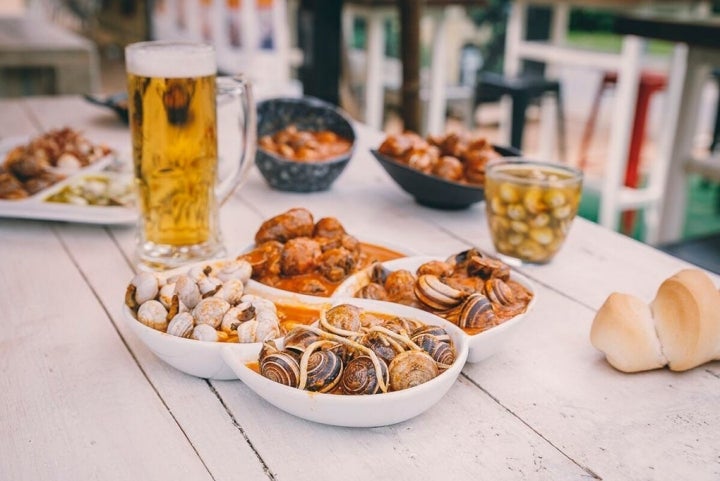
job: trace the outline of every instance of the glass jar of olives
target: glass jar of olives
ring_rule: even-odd
[[[485,191],[487,215],[491,236],[497,252],[508,263],[545,263],[551,260],[563,244],[577,211],[581,196],[583,173],[577,169],[557,164],[517,158],[502,158],[490,162],[486,167]]]

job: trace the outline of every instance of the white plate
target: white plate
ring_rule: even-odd
[[[85,206],[62,203],[48,202],[44,199],[66,186],[91,173],[99,172],[108,167],[114,160],[114,156],[110,154],[69,176],[65,179],[25,199],[10,200],[0,199],[0,217],[4,217],[49,220],[96,224],[131,224],[136,222],[137,214],[135,209],[123,206]],[[0,140],[0,162],[4,162],[7,152],[14,147],[25,144],[29,141],[28,137],[14,137]]]
[[[524,312],[498,325],[478,334],[470,335],[462,331],[469,340],[469,349],[468,362],[475,363],[488,358],[498,352],[502,347],[518,329],[522,322],[533,308],[536,301],[536,294],[533,286],[529,279],[515,271],[511,271],[511,279],[521,284],[532,293],[532,298]],[[369,270],[365,270],[351,276],[338,287],[332,297],[353,297],[354,293],[370,282],[370,275]],[[415,273],[418,267],[426,262],[434,260],[446,260],[443,258],[428,256],[419,256],[397,259],[383,263],[384,267],[391,271],[403,269]]]
[[[380,394],[355,396],[309,392],[277,383],[264,377],[246,365],[247,361],[231,349],[223,349],[222,354],[226,362],[243,382],[253,391],[268,402],[285,411],[298,417],[315,422],[339,426],[358,427],[370,427],[390,425],[407,420],[422,413],[440,401],[456,380],[466,360],[468,352],[468,340],[459,328],[445,320],[424,311],[401,305],[363,299],[337,300],[335,304],[348,302],[373,312],[384,312],[419,320],[427,324],[439,325],[445,328],[454,341],[456,350],[456,360],[450,368],[435,378],[423,384],[404,390]]]

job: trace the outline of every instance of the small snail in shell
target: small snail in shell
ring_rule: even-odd
[[[286,334],[284,348],[281,352],[274,343],[266,342],[260,352],[259,359],[260,373],[271,380],[299,389],[324,393],[351,395],[367,395],[407,389],[433,379],[455,362],[456,354],[452,339],[442,327],[427,325],[415,320],[372,313],[348,303],[335,306],[321,314],[319,325],[299,325]]]
[[[163,331],[167,328],[168,322],[167,320],[168,312],[162,304],[158,300],[151,299],[140,305],[137,312],[137,319],[142,323],[154,329]]]
[[[147,272],[140,272],[132,279],[126,291],[126,303],[130,308],[135,308],[147,301],[154,299],[158,293],[159,289],[159,280],[154,274]]]
[[[165,277],[143,271],[133,277],[126,290],[125,303],[138,321],[152,328],[177,337],[209,342],[221,342],[228,341],[244,343],[260,342],[281,337],[282,332],[276,306],[272,301],[245,292],[245,283],[250,277],[251,266],[244,260],[228,260],[198,264],[181,273]]]

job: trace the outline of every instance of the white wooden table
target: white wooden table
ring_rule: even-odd
[[[132,333],[120,314],[125,286],[133,274],[134,227],[112,227],[0,219],[0,324],[0,480],[281,480],[366,479],[720,480],[720,363],[714,362],[681,374],[660,370],[628,376],[612,369],[589,343],[589,330],[595,311],[611,291],[629,292],[649,301],[662,280],[687,264],[595,224],[577,218],[565,247],[550,265],[521,268],[536,284],[537,302],[522,329],[496,356],[478,364],[468,364],[445,398],[424,414],[398,425],[369,429],[340,428],[307,422],[280,411],[253,394],[239,381],[209,381],[184,375],[156,359]],[[359,147],[351,164],[328,193],[290,194],[269,190],[255,169],[247,183],[224,205],[220,218],[230,253],[235,253],[250,243],[261,221],[294,206],[305,206],[317,216],[337,216],[352,234],[403,244],[422,253],[445,256],[472,245],[491,250],[483,204],[464,211],[448,212],[419,207],[388,178],[367,151],[381,140],[380,134],[358,125]],[[129,132],[108,113],[75,97],[0,100],[0,139],[64,125],[82,129],[88,136],[129,152]]]

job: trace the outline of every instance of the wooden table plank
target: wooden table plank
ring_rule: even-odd
[[[466,365],[464,372],[503,405],[579,465],[588,467],[601,479],[644,479],[665,480],[688,479],[718,479],[720,468],[717,450],[720,445],[720,413],[715,407],[720,400],[720,378],[709,370],[720,367],[718,362],[681,374],[660,370],[630,375],[617,372],[605,362],[601,353],[590,345],[589,334],[594,312],[578,304],[568,302],[564,294],[541,288],[536,306],[528,316],[522,331],[497,355],[482,363]]]
[[[479,477],[483,479],[557,479],[556,473],[563,473],[570,479],[591,479],[587,472],[572,461],[465,378],[461,377],[444,398],[435,406],[418,417],[397,425],[366,429],[343,428],[310,423],[281,411],[250,392],[240,382],[213,382],[264,460],[278,479],[310,479],[329,477],[329,473],[342,473],[342,478],[350,480],[385,479],[470,479]]]
[[[95,288],[95,294],[111,317],[113,323],[152,387],[158,392],[173,417],[183,428],[184,432],[214,480],[233,480],[242,472],[243,479],[266,479],[263,466],[247,441],[241,429],[234,425],[220,398],[208,381],[184,374],[174,369],[155,357],[133,333],[122,316],[122,308],[125,288],[134,274],[122,253],[107,246],[107,233],[102,229],[86,226],[68,225],[58,229],[60,236],[77,265],[87,279]],[[147,453],[148,460],[154,458],[154,453]]]
[[[0,450],[0,479],[107,479],[212,479],[158,394],[147,382],[101,306],[77,269],[66,255],[51,223],[3,220],[0,224],[3,272],[12,274],[0,276],[0,290],[3,294],[3,327],[0,337],[2,375],[0,379],[0,432],[5,447]]]

